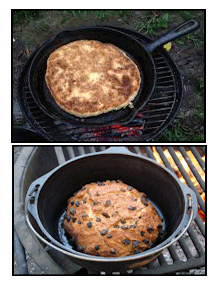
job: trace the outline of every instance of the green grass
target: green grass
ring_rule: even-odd
[[[199,21],[202,20],[203,20],[203,11],[201,10],[175,10],[175,12],[181,16],[183,20],[195,19]]]
[[[172,125],[164,131],[162,135],[159,137],[157,141],[160,142],[172,141],[177,142],[185,142],[189,141],[196,142],[203,142],[205,137],[204,136],[204,132],[201,132],[200,128],[203,124],[205,115],[204,110],[204,93],[205,89],[204,84],[204,78],[199,78],[197,82],[197,88],[198,92],[196,93],[197,99],[195,99],[195,102],[192,110],[191,111],[191,122],[195,124],[194,128],[192,128],[192,124],[190,123],[186,123],[186,122],[189,118],[188,113],[183,112],[185,111],[180,111],[177,116]]]
[[[198,132],[193,134],[189,131],[191,130],[183,129],[181,125],[178,120],[176,123],[175,122],[172,129],[166,129],[162,135],[156,142],[166,142],[170,141],[175,142],[204,142],[204,133],[202,132]]]
[[[148,35],[152,35],[156,33],[158,30],[167,28],[171,20],[170,15],[171,14],[167,12],[155,11],[149,11],[145,13],[144,18],[146,20],[141,19],[135,22],[134,23],[134,27],[136,31],[141,32],[142,32]]]
[[[69,21],[73,24],[74,19],[75,21],[84,19],[95,20],[101,22],[107,21],[109,19],[113,17],[116,18],[130,16],[132,12],[129,10],[47,10],[14,10],[13,13],[13,27],[17,27],[21,25],[27,25],[32,22],[33,22],[38,19],[42,19],[43,18],[48,17],[53,14],[53,15],[57,16],[58,13],[58,18],[60,21],[60,23],[64,23]]]
[[[22,24],[23,25],[25,25],[32,21],[36,20],[39,16],[40,15],[40,11],[24,10],[16,10],[14,11],[13,12],[13,26],[16,27]]]
[[[144,11],[144,15],[142,19],[141,18],[135,21],[133,25],[136,31],[141,32],[150,36],[155,36],[163,32],[167,29],[174,27],[174,22],[182,22],[186,21],[190,19],[195,19],[199,21],[203,21],[203,11],[187,10],[163,10],[165,11],[157,10],[152,10],[148,11]],[[192,44],[197,47],[201,46],[204,41],[204,35],[203,30],[199,30],[193,33],[182,37],[176,40],[176,44],[179,44],[180,46],[184,46],[187,44]]]
[[[129,10],[34,10],[14,10],[12,15],[13,17],[13,32],[18,34],[27,46],[27,47],[36,46],[38,45],[53,34],[57,33],[57,32],[67,28],[79,26],[101,24],[106,24],[112,22],[112,21],[117,22],[120,20],[124,22],[127,17],[131,17],[132,12]]]
[[[203,44],[204,40],[203,36],[202,34],[198,36],[198,33],[196,33],[192,34],[186,35],[181,38],[177,39],[176,42],[178,44],[182,47],[186,46],[187,45],[192,45],[196,47],[200,47]]]
[[[151,36],[155,36],[169,28],[174,27],[174,22],[181,22],[190,19],[190,18],[203,19],[203,11],[181,10],[138,10],[140,11],[132,10],[13,10],[13,26],[15,31],[29,32],[28,37],[28,45],[32,37],[34,45],[38,34],[41,41],[40,33],[42,33],[49,35],[54,32],[65,28],[65,27],[82,25],[82,23],[86,24],[107,23],[112,21],[130,25],[134,30]],[[192,43],[196,46],[200,46],[200,45],[204,38],[204,35],[202,31],[198,31],[198,32],[185,36],[175,42],[183,47],[187,43]]]

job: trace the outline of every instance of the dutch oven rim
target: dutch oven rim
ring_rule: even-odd
[[[42,241],[53,248],[69,256],[84,260],[90,261],[101,262],[120,262],[141,259],[145,258],[145,257],[157,254],[178,240],[186,231],[190,224],[192,220],[196,217],[197,213],[197,199],[195,194],[192,189],[182,183],[178,178],[172,171],[160,164],[154,160],[139,154],[133,153],[126,148],[121,146],[115,147],[112,146],[107,149],[102,151],[78,156],[71,159],[61,164],[39,178],[32,182],[27,192],[25,202],[25,215],[26,221],[33,233]],[[82,253],[75,250],[70,250],[61,243],[54,239],[44,227],[39,217],[37,206],[35,206],[39,197],[41,189],[51,176],[61,168],[77,160],[87,158],[91,156],[103,155],[104,154],[113,154],[131,156],[141,159],[143,159],[155,165],[160,167],[168,173],[174,180],[180,188],[180,189],[183,194],[184,203],[185,205],[183,209],[183,215],[178,226],[174,232],[165,240],[161,243],[154,247],[146,251],[142,252],[138,254],[121,257],[100,257],[92,255]],[[42,237],[35,229],[32,225],[30,220],[28,216],[28,211],[36,221],[42,233],[50,239],[51,243]],[[33,208],[29,207],[30,202],[34,197]],[[43,184],[38,185],[39,181]],[[57,241],[58,246],[54,245]],[[182,228],[184,230],[181,232]],[[43,232],[44,229],[46,233]],[[190,195],[190,198],[187,197]]]

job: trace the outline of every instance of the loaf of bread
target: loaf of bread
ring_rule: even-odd
[[[76,244],[77,251],[96,256],[113,257],[121,257],[136,254],[144,251],[152,246],[159,236],[163,227],[162,220],[153,206],[147,199],[145,193],[139,192],[134,188],[126,184],[119,180],[115,181],[110,181],[91,183],[84,186],[68,200],[68,205],[67,210],[64,216],[63,226],[65,230]]]

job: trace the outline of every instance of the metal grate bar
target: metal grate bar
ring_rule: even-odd
[[[200,147],[204,154],[206,154],[206,150],[204,146],[202,146]]]
[[[79,155],[84,155],[85,154],[84,147],[80,146],[78,147]]]
[[[178,148],[182,154],[186,161],[188,165],[198,182],[203,190],[204,192],[205,190],[205,183],[202,179],[200,175],[197,170],[193,164],[186,151],[184,148],[185,147],[178,147]]]
[[[178,242],[179,242],[180,245],[184,253],[188,259],[193,258],[193,256],[187,244],[183,238],[184,237],[181,237]]]
[[[205,236],[206,232],[205,234],[205,226],[203,222],[200,218],[199,215],[197,215],[195,220],[198,226],[198,227],[200,230],[203,236]],[[204,210],[203,212],[205,212]]]
[[[152,109],[147,112],[145,112],[144,118],[152,116],[150,114],[155,111],[157,112],[161,111],[164,111],[168,113],[167,111],[171,109],[170,107],[164,107],[166,106],[169,104],[174,103],[172,102],[161,102],[163,103],[158,103],[158,105],[156,109]],[[148,105],[150,106],[149,107],[155,106],[155,104],[153,103]],[[162,105],[163,107],[161,107]]]
[[[158,258],[159,262],[161,266],[165,266],[168,265],[163,255],[161,253]]]
[[[164,66],[159,66],[156,68],[158,75],[161,74],[165,74],[165,72],[168,72],[168,66],[166,65],[162,65]]]
[[[92,147],[89,147],[90,153],[95,153],[96,151],[95,147],[94,146],[90,146]]]
[[[178,255],[174,246],[173,244],[172,246],[168,247],[168,251],[170,252],[170,256],[171,256],[174,262],[174,263],[180,261]]]
[[[69,155],[71,159],[75,157],[75,154],[73,150],[73,147],[68,146],[67,148],[68,152]]]
[[[169,90],[165,91],[162,93],[167,95],[166,96],[156,97],[158,98],[153,98],[151,101],[152,103],[159,102],[161,100],[166,100],[164,99],[168,100],[166,99],[170,100],[174,100],[174,96],[172,95],[174,91],[175,90]],[[156,89],[156,93],[157,91],[159,87],[157,87]],[[150,102],[147,104],[149,105]]]
[[[58,162],[59,164],[63,164],[65,161],[66,163],[66,161],[63,151],[62,147],[54,147],[54,148]]]
[[[165,65],[165,61],[163,57],[158,55],[160,55],[161,54],[157,54],[155,57],[155,60],[153,60],[157,63],[163,62]],[[159,57],[158,58],[158,56],[159,56]]]
[[[156,160],[150,147],[144,147],[147,153],[148,157],[156,161]]]
[[[202,249],[202,245],[201,245],[193,231],[194,230],[190,227],[189,226],[188,233],[192,241],[198,252],[200,256],[203,256],[205,253],[203,247]]]
[[[205,205],[193,183],[187,173],[182,165],[179,160],[173,148],[171,147],[167,147],[167,148],[171,155],[178,168],[185,180],[188,186],[193,189],[198,199],[199,204],[203,210],[204,212],[205,208]]]
[[[200,165],[204,172],[205,172],[205,163],[202,159],[199,153],[195,147],[189,147],[189,148],[192,152]]]
[[[166,267],[163,265],[156,268],[150,269],[145,270],[144,273],[146,275],[153,275],[168,274],[177,273],[177,265],[175,264],[170,264],[172,265],[167,265]],[[188,260],[187,265],[186,262],[179,262],[179,271],[183,271],[191,269],[203,267],[204,266],[205,258],[204,256],[198,258],[196,263],[195,261],[195,258],[192,258]],[[136,274],[141,275],[141,271],[138,269],[133,272],[133,274],[138,275]]]
[[[169,169],[174,173],[175,173],[170,164],[164,153],[162,148],[160,147],[156,147],[156,149],[162,160],[165,166]]]
[[[142,153],[139,147],[138,146],[134,146],[133,148],[136,154],[137,153],[138,155],[142,155]]]
[[[157,87],[158,86],[167,86],[169,84],[173,84],[174,83],[173,79],[166,79],[160,78],[158,77]]]

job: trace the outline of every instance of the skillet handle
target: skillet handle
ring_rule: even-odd
[[[151,53],[152,52],[158,47],[169,42],[182,36],[192,32],[198,28],[199,27],[199,23],[195,20],[192,19],[182,23],[175,28],[167,32],[163,35],[158,38],[154,41],[150,43],[145,45],[146,50]]]

